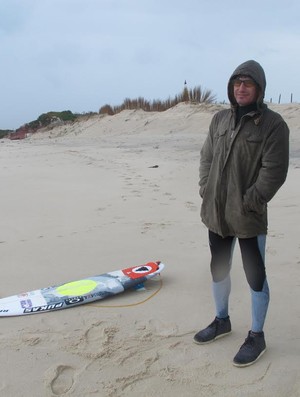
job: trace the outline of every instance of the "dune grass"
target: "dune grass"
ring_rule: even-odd
[[[211,90],[202,89],[200,85],[195,88],[188,90],[186,86],[181,93],[172,98],[169,97],[168,99],[163,101],[159,99],[150,101],[142,97],[139,97],[135,99],[126,98],[121,105],[116,106],[112,106],[108,104],[101,107],[98,114],[106,114],[113,115],[119,113],[124,110],[130,110],[141,109],[145,111],[156,111],[161,112],[171,108],[182,102],[189,103],[212,103],[216,101],[216,97]]]

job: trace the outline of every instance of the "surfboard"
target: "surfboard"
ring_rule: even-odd
[[[158,261],[156,262],[151,262],[138,266],[130,267],[75,281],[19,294],[0,299],[0,317],[25,315],[49,312],[50,311],[65,309],[88,303],[121,293],[142,283],[143,283],[159,274],[164,268],[164,264]]]

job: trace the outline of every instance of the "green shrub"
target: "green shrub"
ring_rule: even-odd
[[[0,139],[5,138],[3,137],[8,137],[9,134],[13,132],[13,130],[0,130]]]
[[[52,123],[57,120],[66,121],[73,121],[78,117],[71,112],[72,111],[66,110],[68,111],[56,112],[52,112],[54,111],[48,112],[43,114],[38,117],[37,121],[40,122],[41,126],[46,126]]]

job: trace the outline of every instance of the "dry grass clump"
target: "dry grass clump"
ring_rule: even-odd
[[[182,92],[173,98],[169,98],[165,101],[157,100],[149,101],[142,97],[134,99],[126,98],[121,105],[112,107],[111,105],[107,104],[101,107],[98,114],[104,114],[113,115],[120,112],[124,110],[130,110],[141,109],[145,111],[156,111],[161,112],[171,108],[182,102],[191,103],[211,103],[215,102],[216,98],[213,94],[211,90],[205,90],[198,86],[192,89],[188,90],[186,86],[185,86]]]

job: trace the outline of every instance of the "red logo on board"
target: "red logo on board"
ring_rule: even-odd
[[[150,262],[140,266],[127,268],[122,270],[124,274],[132,279],[135,279],[143,277],[153,273],[159,270],[159,263],[155,262]]]

